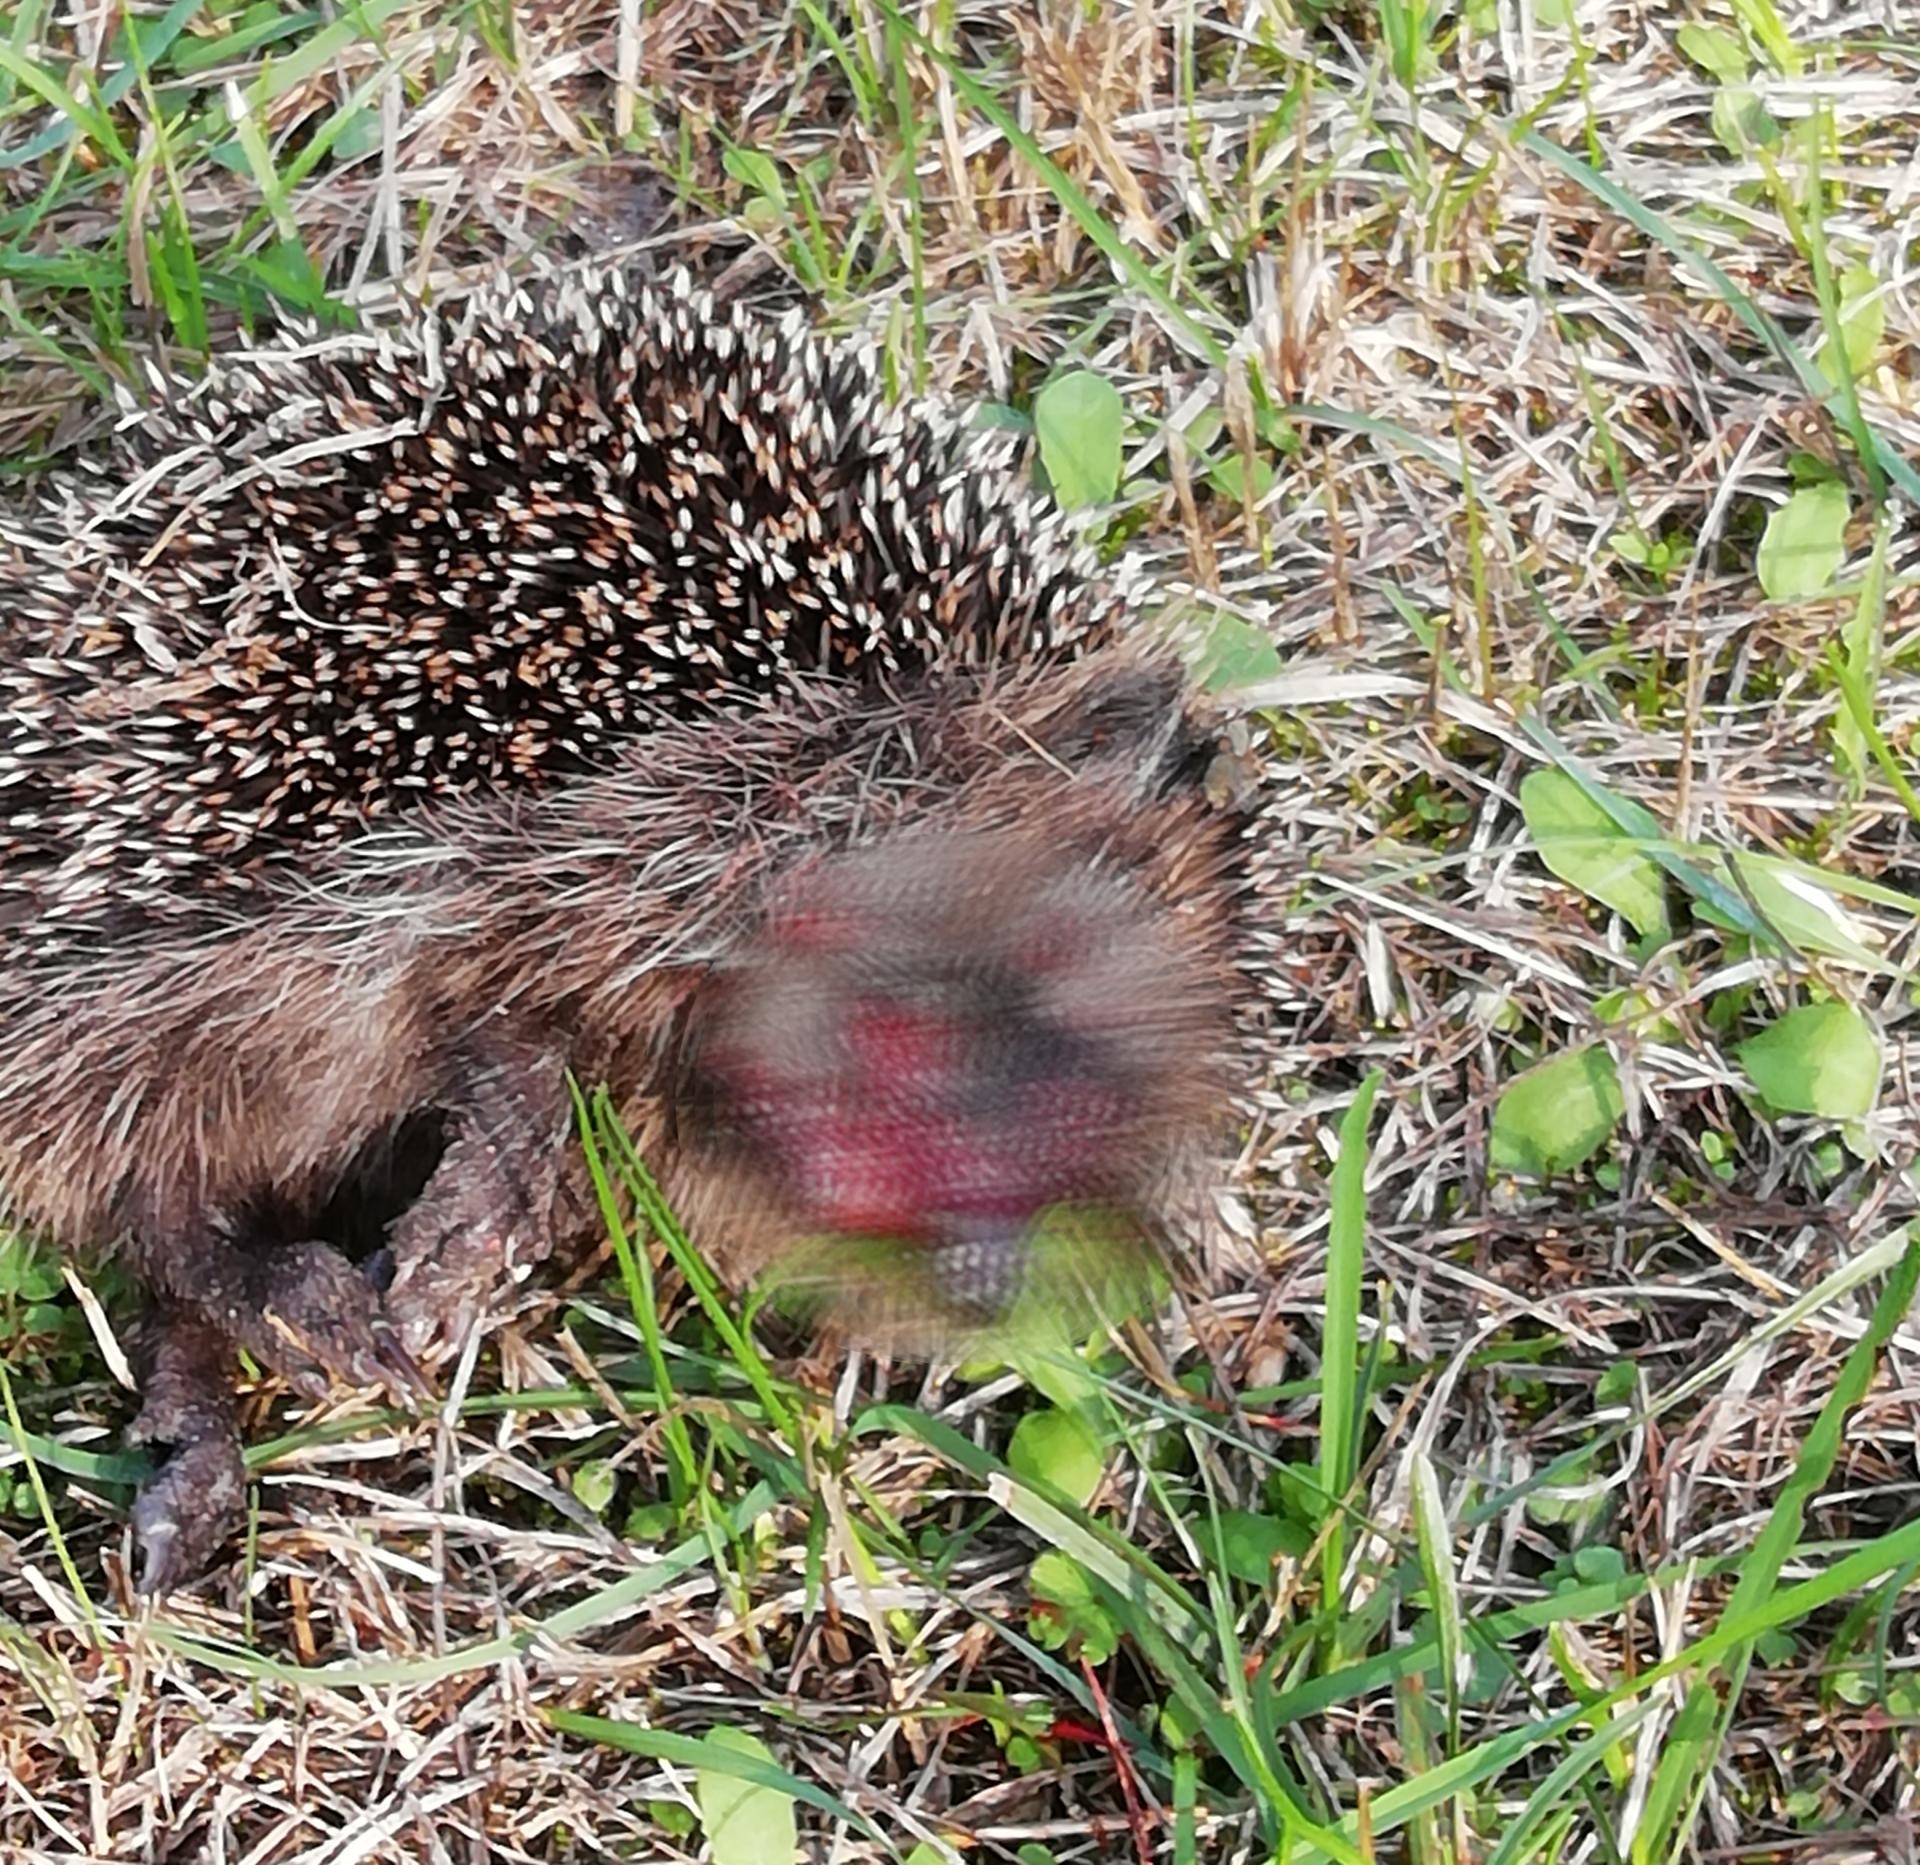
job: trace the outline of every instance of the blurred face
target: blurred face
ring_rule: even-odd
[[[985,1318],[1002,1312],[1021,1288],[1034,1222],[1051,1207],[1092,1205],[1132,1215],[1177,1143],[1204,1129],[1217,1110],[1208,1067],[1223,1021],[1203,965],[1183,954],[1173,921],[1130,881],[1026,835],[904,840],[824,860],[795,880],[726,974],[694,1040],[706,1114],[737,1164],[771,1193],[793,1235],[897,1245],[929,1305]]]

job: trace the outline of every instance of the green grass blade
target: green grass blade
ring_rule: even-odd
[[[1780,1574],[1799,1546],[1808,1503],[1826,1483],[1837,1461],[1847,1420],[1866,1395],[1890,1341],[1911,1310],[1920,1281],[1920,1234],[1914,1235],[1883,1288],[1861,1337],[1852,1345],[1754,1545],[1744,1559],[1721,1620],[1739,1622],[1761,1613],[1776,1596]],[[1751,1640],[1740,1640],[1728,1649],[1724,1682],[1702,1679],[1692,1690],[1663,1750],[1633,1854],[1636,1860],[1677,1859],[1685,1847],[1713,1759],[1719,1752],[1753,1655]]]
[[[1320,1416],[1319,1485],[1331,1508],[1322,1544],[1322,1594],[1324,1606],[1335,1609],[1342,1595],[1346,1544],[1343,1518],[1359,1461],[1359,1421],[1356,1391],[1360,1366],[1359,1311],[1365,1264],[1367,1132],[1382,1075],[1376,1070],[1363,1083],[1340,1125],[1338,1155],[1333,1172],[1323,1340],[1323,1387]],[[1337,1609],[1329,1622],[1338,1626]]]
[[[1673,224],[1587,162],[1556,145],[1536,131],[1527,128],[1516,133],[1513,141],[1558,169],[1702,276],[1742,321],[1793,372],[1811,398],[1824,404],[1834,388],[1808,355],[1768,313],[1693,241],[1685,237]],[[1913,502],[1920,505],[1920,475],[1876,429],[1864,435],[1867,457]]]

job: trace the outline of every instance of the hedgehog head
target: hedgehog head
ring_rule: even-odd
[[[785,1237],[775,1259],[783,1280],[825,1294],[867,1334],[886,1331],[886,1307],[915,1324],[993,1324],[1024,1294],[1058,1293],[1062,1278],[1090,1296],[1154,1242],[1155,1204],[1171,1164],[1220,1114],[1218,1065],[1229,1024],[1227,990],[1171,909],[1122,864],[1033,826],[974,834],[909,833],[815,859],[783,878],[761,921],[713,977],[691,1022],[692,1118],[735,1192],[750,1191]]]

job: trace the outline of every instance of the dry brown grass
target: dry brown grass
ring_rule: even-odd
[[[1836,425],[1698,273],[1511,134],[1520,119],[1674,221],[1789,331],[1818,338],[1799,150],[1736,160],[1709,133],[1710,83],[1673,48],[1674,8],[1580,5],[1574,30],[1498,0],[1410,101],[1388,73],[1373,13],[1210,1],[926,7],[911,16],[1001,96],[1052,175],[874,7],[577,4],[392,8],[274,96],[263,121],[283,164],[363,84],[378,134],[354,162],[324,163],[288,199],[301,241],[343,299],[458,290],[503,257],[628,239],[909,344],[921,313],[932,384],[1017,401],[1068,355],[1116,380],[1139,421],[1129,474],[1162,481],[1140,535],[1167,573],[1267,631],[1286,662],[1266,691],[1303,885],[1281,961],[1292,1006],[1224,1213],[1230,1273],[1172,1340],[1224,1400],[1318,1368],[1331,1132],[1364,1070],[1387,1071],[1369,1178],[1368,1308],[1408,1376],[1373,1400],[1363,1591],[1412,1543],[1411,1469],[1429,1458],[1453,1512],[1455,1582],[1472,1617],[1542,1597],[1578,1533],[1644,1575],[1750,1547],[1866,1319],[1860,1289],[1778,1327],[1790,1302],[1912,1215],[1911,920],[1879,908],[1888,972],[1824,971],[1884,1024],[1890,1055],[1875,1157],[1833,1159],[1826,1124],[1755,1118],[1731,1044],[1806,973],[1696,924],[1653,963],[1531,855],[1515,792],[1544,754],[1530,719],[1683,842],[1797,854],[1894,887],[1915,884],[1914,825],[1878,775],[1856,790],[1832,749],[1838,694],[1821,661],[1851,602],[1767,603],[1753,580],[1754,539],[1798,452],[1848,459]],[[1033,1538],[911,1435],[827,1442],[887,1381],[866,1366],[806,1450],[834,1523],[810,1570],[805,1499],[724,1493],[752,1529],[629,1600],[657,1559],[569,1494],[584,1447],[634,1473],[658,1464],[657,1427],[590,1383],[632,1325],[591,1292],[569,1333],[550,1290],[502,1329],[476,1391],[537,1395],[444,1424],[298,1432],[263,1469],[257,1559],[156,1621],[127,1617],[118,1521],[75,1489],[58,1497],[70,1567],[30,1512],[0,1516],[0,1858],[277,1861],[691,1859],[648,1810],[686,1793],[686,1771],[554,1731],[545,1713],[570,1708],[696,1733],[718,1720],[761,1726],[790,1766],[876,1818],[904,1850],[937,1831],[994,1860],[1042,1840],[1063,1860],[1137,1857],[1112,1760],[1082,1742],[1019,1774],[980,1724],[933,1714],[944,1695],[999,1687],[1079,1717],[1052,1678],[988,1628],[1020,1624]],[[1688,1858],[1912,1858],[1916,1720],[1836,1673],[1912,1665],[1915,1604],[1896,1587],[1835,1656],[1847,1595],[1754,1673],[1708,1777]],[[12,247],[0,275],[0,454],[68,441],[104,418],[96,390],[143,356],[180,354],[127,226],[159,226],[170,186],[151,160],[131,179],[85,151],[0,171]],[[1913,255],[1920,232],[1920,17],[1894,0],[1884,10],[1790,9],[1808,73],[1764,86],[1781,122],[1831,113],[1825,240],[1885,281],[1886,334],[1859,396],[1877,433],[1920,462]],[[1616,1175],[1532,1187],[1488,1176],[1492,1101],[1532,1055],[1597,1031],[1596,1000],[1630,985],[1661,1004],[1671,1031],[1614,1037],[1629,1101]],[[1549,1643],[1513,1638],[1506,1689],[1462,1708],[1464,1744],[1566,1705],[1568,1665],[1614,1683],[1713,1626],[1729,1580],[1681,1573]],[[1851,1420],[1786,1579],[1902,1526],[1913,1512],[1918,1334],[1903,1332]],[[1432,1723],[1384,1681],[1283,1732],[1291,1766],[1339,1810],[1414,1773]],[[1562,1858],[1624,1854],[1685,1693],[1661,1685],[1653,1715],[1572,1803]],[[1920,718],[1914,510],[1893,500],[1877,721],[1899,757]],[[24,1338],[15,1387],[31,1430],[102,1449],[126,1406],[98,1371]],[[1248,1504],[1316,1417],[1313,1397],[1284,1394],[1225,1420],[1206,1475],[1224,1502]],[[187,152],[173,198],[206,254],[253,216],[252,251],[273,240],[257,180]],[[1482,1837],[1404,1826],[1378,1840],[1379,1857],[1481,1857],[1551,1764],[1535,1755],[1460,1805]],[[1257,507],[1207,484],[1161,423],[1212,406],[1274,469]],[[896,1377],[891,1396],[999,1444],[1017,1393]],[[95,9],[15,39],[61,81],[110,70]],[[1114,269],[1062,198],[1062,176],[1186,308],[1202,339]],[[1255,1654],[1285,1645],[1290,1614],[1334,1616],[1309,1564],[1238,1622]],[[937,1583],[849,1523],[883,1506],[932,1543],[974,1535]],[[1115,1520],[1175,1574],[1192,1560],[1148,1489],[1115,1478]],[[1264,1859],[1231,1792],[1217,1790],[1192,1857]],[[1664,583],[1623,563],[1609,541],[1630,528],[1693,541]],[[1304,414],[1283,454],[1255,437],[1248,368]],[[785,214],[728,172],[729,146],[780,165]],[[807,277],[801,170],[827,253],[853,252],[845,277]],[[1105,1687],[1143,1718],[1161,1698],[1146,1666],[1120,1659]],[[1636,1367],[1641,1409],[1595,1407],[1596,1380],[1620,1359]],[[713,1415],[742,1415],[724,1368],[689,1383]],[[1383,1651],[1418,1621],[1401,1596],[1365,1646]],[[154,120],[137,93],[115,115],[131,146]],[[6,121],[14,146],[54,120],[38,105]],[[885,1857],[844,1834],[813,1857]],[[297,1421],[284,1394],[260,1393],[260,1420]],[[92,255],[98,281],[60,274],[62,255]],[[895,100],[915,124],[911,187]],[[1542,1468],[1586,1447],[1546,1496]],[[872,108],[848,72],[885,75]]]

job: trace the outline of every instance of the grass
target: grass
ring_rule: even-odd
[[[1920,417],[1907,170],[1920,118],[1920,57],[1851,16],[1742,0],[1684,17],[1597,5],[891,4],[609,3],[55,10],[25,0],[0,17],[0,461],[24,479],[113,420],[112,390],[197,360],[282,310],[346,320],[408,291],[457,296],[499,261],[602,244],[733,268],[880,342],[892,382],[964,392],[1016,421],[1064,370],[1094,371],[1122,395],[1124,472],[1108,524],[1210,617],[1288,806],[1272,853],[1299,881],[1277,948],[1270,1070],[1222,1191],[1217,1274],[1154,1327],[1095,1341],[1075,1370],[831,1364],[742,1317],[667,1223],[613,1239],[606,1259],[528,1290],[431,1421],[254,1396],[258,1527],[244,1567],[164,1617],[131,1617],[118,1566],[126,1410],[73,1284],[23,1241],[0,1249],[0,1858],[695,1859],[715,1775],[793,1802],[809,1858],[1026,1860],[1775,1861],[1909,1856],[1920,1759],[1911,1158]],[[1880,1079],[1863,1114],[1829,1054],[1786,1056],[1811,1106],[1761,1101],[1749,1044],[1815,1003],[1858,1012]],[[1841,568],[1808,592],[1768,596],[1761,547],[1793,491],[1826,483]],[[1057,1407],[1096,1463],[1033,1461],[1014,1434]],[[1582,1050],[1583,1097],[1508,1092]],[[595,1126],[609,1192],[640,1168]]]

